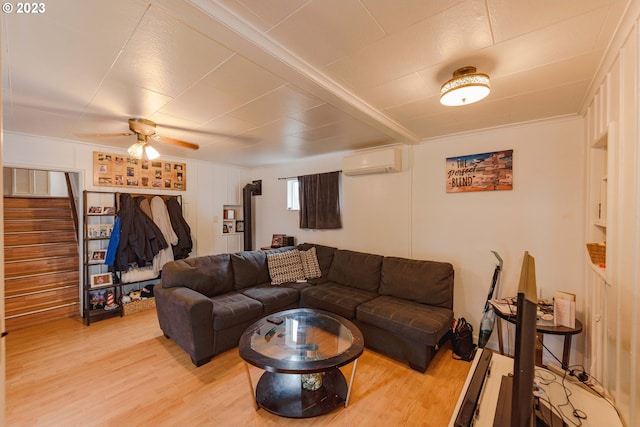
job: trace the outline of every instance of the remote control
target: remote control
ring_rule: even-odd
[[[267,332],[264,337],[267,342],[269,342],[274,335],[276,331],[276,327],[275,326]]]
[[[279,325],[283,323],[283,319],[281,317],[277,316],[267,317],[267,322],[277,325]]]

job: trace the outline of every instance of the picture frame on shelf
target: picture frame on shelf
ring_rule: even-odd
[[[110,237],[112,232],[113,226],[113,224],[100,224],[99,232],[99,236],[97,237],[105,238]]]
[[[236,231],[239,232],[244,232],[244,222],[243,220],[239,220],[237,221],[236,222]]]
[[[229,233],[227,224],[223,224],[223,233]]]
[[[115,206],[104,206],[103,209],[102,213],[105,215],[114,215],[116,214],[116,210]]]
[[[92,250],[89,256],[89,263],[92,264],[102,264],[105,262],[107,250],[101,249],[97,250]]]
[[[89,291],[89,299],[90,309],[92,310],[103,309],[106,304],[106,290],[102,289],[103,290],[99,290]]]
[[[89,215],[99,215],[103,214],[103,206],[101,206],[93,205],[88,208],[87,213]]]
[[[87,237],[90,238],[98,238],[100,237],[101,229],[101,224],[87,224]]]
[[[108,273],[104,273],[94,274],[90,276],[90,285],[92,288],[103,287],[113,285],[113,278],[111,273],[107,272]]]
[[[283,246],[285,234],[273,234],[272,239],[271,247],[274,248],[278,248]]]

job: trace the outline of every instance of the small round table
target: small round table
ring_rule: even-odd
[[[355,376],[357,361],[364,349],[364,338],[359,329],[351,322],[340,316],[320,310],[302,308],[283,311],[264,318],[251,325],[240,338],[239,353],[244,361],[251,391],[256,409],[261,407],[277,415],[294,418],[313,417],[327,413],[342,405],[347,406],[351,389]],[[254,393],[248,363],[265,370],[258,383]],[[348,387],[343,374],[338,368],[352,362],[353,366]]]
[[[574,328],[563,326],[557,326],[538,323],[536,326],[536,330],[539,335],[536,344],[536,365],[542,366],[542,346],[544,334],[556,335],[560,335],[564,336],[564,340],[562,360],[562,368],[566,370],[569,365],[572,336],[581,333],[584,325],[576,318]],[[501,310],[493,309],[498,318],[509,322],[515,325],[516,315],[509,315],[499,312]],[[500,354],[504,354],[501,321],[498,319],[497,328]]]

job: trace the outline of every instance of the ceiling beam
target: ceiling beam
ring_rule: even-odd
[[[322,100],[383,133],[399,143],[416,144],[421,140],[417,135],[374,107],[334,80],[248,23],[226,7],[215,0],[187,0],[219,25],[206,27],[206,35],[221,43],[297,87]],[[161,5],[166,8],[172,1],[168,0]],[[180,14],[172,6],[172,12]]]

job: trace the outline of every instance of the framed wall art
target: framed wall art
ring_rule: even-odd
[[[158,160],[138,159],[124,155],[101,152],[93,152],[94,185],[99,186],[133,188],[174,190],[181,191],[186,190],[186,163]]]
[[[274,248],[278,248],[283,246],[284,244],[284,240],[285,234],[273,234],[272,239],[271,247]]]
[[[94,274],[90,276],[90,283],[92,288],[97,287],[101,287],[108,286],[113,284],[112,274],[110,273],[101,273],[99,274]]]
[[[103,207],[101,206],[90,206],[87,213],[90,215],[101,215],[103,212]]]
[[[89,258],[89,263],[92,264],[101,264],[105,262],[107,250],[103,250],[101,249],[99,250],[95,250],[91,251]]]
[[[505,190],[512,190],[513,186],[513,150],[505,150],[501,151],[446,158],[446,189],[447,193]]]
[[[87,224],[87,237],[97,239],[95,238],[100,238],[101,230],[101,224]]]

